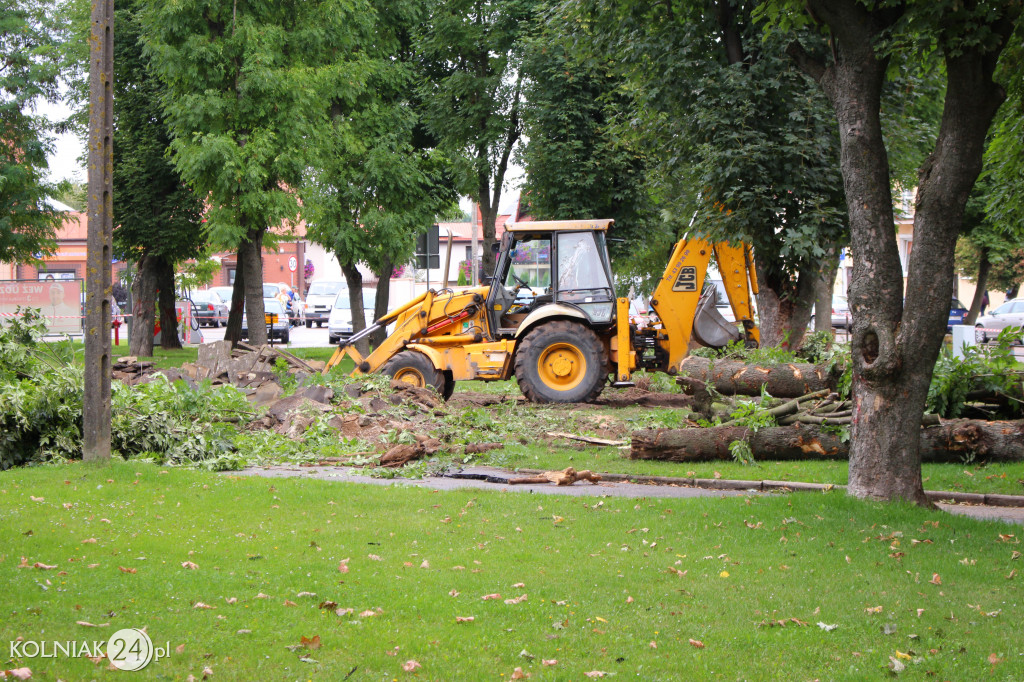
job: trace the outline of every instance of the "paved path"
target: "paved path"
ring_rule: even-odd
[[[349,473],[343,468],[323,466],[308,467],[288,466],[250,467],[233,473],[270,478],[304,478],[349,483],[359,483],[384,486],[399,486],[422,487],[434,490],[450,490],[468,488],[507,492],[580,496],[593,496],[666,498],[724,497],[771,493],[749,490],[719,490],[668,484],[658,485],[616,481],[603,482],[595,485],[581,482],[572,486],[534,485],[514,485],[471,478],[432,477],[421,479],[384,479]],[[995,520],[1024,525],[1024,508],[940,503],[937,507],[949,513],[985,520]],[[460,474],[504,480],[515,475],[506,470],[488,467],[472,467],[461,470]]]

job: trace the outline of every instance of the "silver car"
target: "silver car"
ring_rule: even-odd
[[[1024,325],[1024,297],[1009,300],[985,315],[978,318],[975,325],[978,342],[986,343],[998,336],[999,331],[1009,326],[1019,327]]]
[[[349,289],[342,289],[337,294],[328,319],[328,335],[330,344],[339,343],[341,339],[350,337],[353,333],[353,326],[349,295]],[[376,293],[376,289],[362,289],[364,316],[367,325],[373,323]]]

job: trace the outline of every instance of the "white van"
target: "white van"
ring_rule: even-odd
[[[353,335],[352,317],[348,289],[346,288],[338,292],[333,303],[328,322],[328,334],[330,343],[339,343],[341,339],[349,337]],[[376,293],[375,289],[364,288],[362,292],[365,321],[368,326],[373,323]]]
[[[342,281],[314,281],[308,289],[305,305],[305,326],[310,329],[315,321],[318,328],[328,321],[335,299],[340,291],[347,291],[347,284]]]

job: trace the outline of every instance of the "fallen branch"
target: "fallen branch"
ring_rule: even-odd
[[[601,476],[588,470],[576,471],[573,467],[569,467],[562,471],[549,471],[539,475],[535,476],[511,479],[507,482],[510,484],[537,484],[554,483],[559,486],[564,486],[571,485],[580,480],[585,480],[595,484],[601,480]]]
[[[550,432],[545,435],[555,438],[562,438],[574,440],[596,445],[609,446],[617,446],[626,445],[628,441],[618,440],[612,440],[586,436],[572,434],[560,432]]]

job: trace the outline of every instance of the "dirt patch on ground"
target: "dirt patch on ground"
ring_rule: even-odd
[[[651,392],[636,388],[630,388],[618,393],[606,392],[589,406],[621,408],[637,406],[652,407],[668,407],[673,408],[690,407],[693,400],[692,396],[680,394]]]

